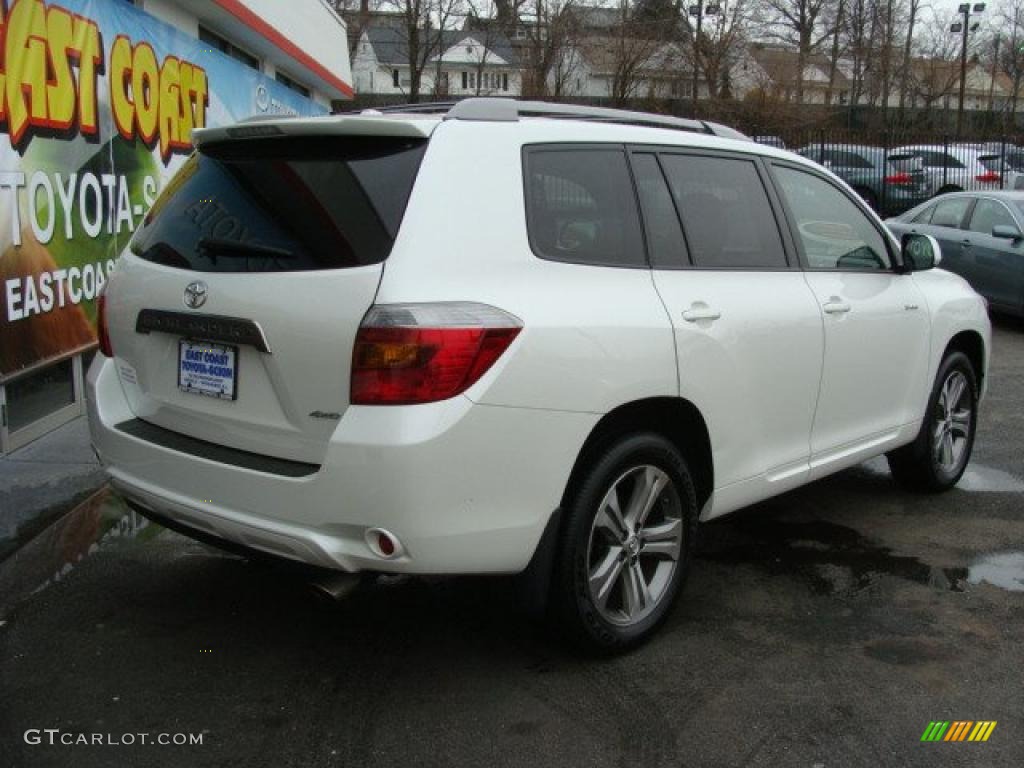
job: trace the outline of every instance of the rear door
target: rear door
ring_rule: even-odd
[[[348,405],[352,345],[362,317],[373,302],[386,259],[396,237],[426,143],[424,138],[342,135],[232,140],[203,144],[168,185],[138,231],[110,283],[107,297],[111,339],[121,380],[137,418],[216,444],[299,461],[321,462],[329,438]]]
[[[894,438],[897,429],[919,417],[927,389],[930,326],[924,298],[911,275],[895,274],[889,240],[848,194],[830,179],[802,167],[776,163],[772,169],[806,268],[805,276],[824,314],[825,351],[820,390],[811,438],[812,476],[820,465],[823,473],[854,460],[876,446]]]
[[[631,155],[642,206],[655,283],[675,329],[681,393],[701,407],[712,435],[716,488],[753,481],[734,504],[762,496],[801,483],[807,476],[810,432],[823,355],[822,320],[817,304],[797,266],[788,262],[784,237],[775,216],[759,160],[748,156],[637,149]]]

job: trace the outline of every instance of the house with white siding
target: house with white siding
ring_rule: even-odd
[[[420,51],[428,51],[421,79],[420,94],[439,97],[460,96],[518,96],[521,92],[521,76],[518,61],[513,48],[505,37],[493,31],[440,30],[421,30],[418,43]],[[353,78],[357,94],[386,95],[404,95],[409,93],[411,83],[410,46],[406,30],[391,26],[369,25],[360,34],[352,62]]]

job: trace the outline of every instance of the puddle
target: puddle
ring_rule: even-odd
[[[969,465],[961,479],[957,485],[957,489],[972,492],[991,492],[1024,493],[1024,481],[1005,471],[982,466]]]
[[[968,569],[961,567],[936,567],[913,557],[894,554],[892,550],[869,540],[851,528],[823,521],[790,522],[762,516],[745,517],[741,514],[730,519],[706,524],[702,528],[698,557],[715,562],[734,564],[752,564],[774,575],[794,575],[805,580],[815,594],[830,595],[854,594],[869,589],[882,577],[893,577],[929,586],[942,591],[962,592],[967,585]]]
[[[1011,591],[1024,591],[1024,552],[1006,552],[986,555],[978,559],[968,567],[968,581],[972,584],[987,583]]]
[[[970,492],[999,493],[1024,493],[1024,481],[1009,472],[973,463],[968,466],[961,479],[956,486],[958,490]],[[860,468],[874,475],[891,476],[885,457],[878,457],[860,464]]]
[[[0,616],[24,598],[66,577],[85,558],[116,540],[135,539],[146,540],[160,533],[163,529],[129,509],[120,498],[107,489],[101,489],[55,523],[40,533],[0,564]]]

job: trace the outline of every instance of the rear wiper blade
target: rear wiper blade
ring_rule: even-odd
[[[287,259],[296,257],[292,251],[286,249],[269,246],[226,239],[212,238],[201,238],[198,243],[200,249],[213,252],[224,256],[243,257],[258,256]]]

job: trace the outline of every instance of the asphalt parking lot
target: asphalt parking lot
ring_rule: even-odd
[[[940,497],[914,496],[894,487],[883,462],[873,462],[704,527],[693,577],[666,627],[649,645],[612,661],[579,658],[516,612],[510,585],[503,579],[451,579],[378,583],[335,605],[317,597],[301,579],[215,551],[129,517],[115,496],[101,495],[25,556],[19,592],[43,587],[17,603],[0,595],[0,766],[520,766],[1020,766],[1024,759],[1024,323],[997,322],[989,394],[983,406],[974,459],[959,489]],[[202,734],[202,744],[183,746],[25,743],[30,728],[77,734]],[[937,720],[997,721],[986,743],[921,743],[927,724]],[[79,539],[84,558],[54,574],[48,571],[46,554]]]

